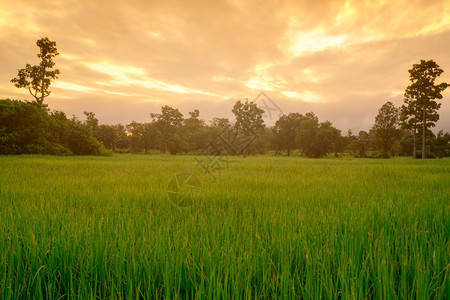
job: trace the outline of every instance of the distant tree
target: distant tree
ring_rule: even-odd
[[[450,135],[447,131],[445,134],[442,130],[437,133],[435,147],[436,145],[436,153],[439,158],[441,158],[445,156],[450,156]]]
[[[355,146],[357,152],[357,156],[360,157],[366,157],[366,153],[369,147],[370,143],[370,138],[369,134],[365,131],[360,131],[357,137],[356,143]]]
[[[143,126],[143,141],[145,153],[148,153],[149,149],[156,149],[158,141],[160,141],[161,137],[161,134],[156,124],[157,123],[151,122],[153,123],[145,123],[141,126]]]
[[[329,153],[335,153],[336,156],[340,148],[340,141],[342,137],[340,131],[334,127],[333,127],[331,122],[327,121],[321,123],[317,129],[314,129],[315,135],[313,136],[310,144],[305,152],[306,155],[310,157],[319,158],[325,156]]]
[[[115,125],[105,125],[103,124],[98,126],[98,135],[97,139],[101,142],[102,142],[106,149],[114,149],[116,145],[117,139],[118,138],[117,131]]]
[[[334,156],[337,157],[339,152],[343,150],[345,146],[345,141],[341,134],[341,131],[333,126],[331,122],[327,121],[321,123],[319,129],[317,138],[320,140],[325,140],[327,144],[326,150],[326,154],[330,153],[334,153]]]
[[[103,144],[96,139],[92,134],[90,126],[87,122],[83,122],[78,120],[74,115],[72,119],[68,120],[69,125],[68,129],[69,137],[68,145],[73,154],[80,155],[102,155]]]
[[[191,116],[183,121],[184,125],[184,139],[186,140],[186,144],[189,152],[193,152],[198,151],[204,148],[207,142],[208,136],[208,131],[207,133],[205,122],[199,118],[199,110],[196,109],[188,114]]]
[[[244,138],[251,138],[259,133],[260,134],[264,132],[265,126],[263,118],[264,110],[260,108],[254,103],[247,100],[243,104],[239,99],[233,107],[232,111],[236,118],[234,126],[235,132],[236,132],[235,137],[240,136]],[[241,150],[244,158],[246,157],[248,151],[248,147],[244,146]]]
[[[442,92],[448,87],[447,83],[434,84],[436,79],[444,72],[434,60],[421,60],[419,64],[414,64],[412,68],[409,71],[411,84],[405,89],[405,107],[404,111],[406,115],[402,119],[405,124],[409,124],[408,119],[408,115],[412,121],[413,124],[417,124],[418,120],[417,121],[418,112],[420,112],[422,129],[422,159],[426,158],[426,138],[427,128],[434,127],[434,123],[440,118],[436,111],[440,108],[441,104],[436,102],[436,99],[442,99]]]
[[[116,138],[114,144],[114,149],[119,149],[122,151],[126,150],[129,148],[130,144],[127,134],[126,126],[125,126],[121,124],[116,124],[118,125],[113,125],[113,127],[115,131]]]
[[[88,129],[95,138],[98,138],[99,124],[99,120],[95,117],[95,113],[91,112],[86,112],[85,110],[84,114],[86,117],[86,119],[85,123]]]
[[[19,69],[17,77],[12,79],[11,82],[18,88],[26,88],[35,99],[38,104],[42,105],[45,97],[49,96],[50,94],[49,88],[52,80],[57,79],[57,75],[60,73],[58,69],[52,70],[54,65],[53,58],[59,54],[56,47],[56,42],[51,41],[46,37],[38,40],[36,44],[40,49],[40,53],[36,55],[41,59],[40,65],[31,65],[27,63],[25,69]]]
[[[312,154],[315,152],[314,147],[315,138],[320,125],[318,118],[313,112],[307,112],[304,116],[301,122],[300,128],[298,130],[297,137],[297,144],[302,153],[308,156],[316,156]]]
[[[291,113],[287,115],[282,115],[276,122],[272,130],[273,133],[272,138],[272,143],[276,149],[281,151],[285,150],[287,152],[287,156],[290,156],[292,150],[297,148],[297,142],[296,138],[301,125],[304,116],[298,113]]]
[[[395,107],[392,102],[387,102],[379,109],[378,114],[375,119],[375,123],[372,128],[374,136],[374,142],[376,146],[380,149],[384,158],[389,157],[389,152],[393,153],[393,147],[396,140],[399,136],[399,109]]]
[[[136,153],[141,151],[144,147],[144,139],[143,137],[144,133],[144,129],[142,124],[138,122],[134,121],[130,122],[132,123],[126,125],[127,133],[130,143],[131,151]]]
[[[175,154],[181,150],[182,146],[182,140],[179,135],[183,122],[183,116],[181,112],[177,109],[171,107],[167,105],[161,107],[161,114],[152,113],[151,116],[161,134],[161,141],[162,151],[165,152],[169,151],[171,154]]]

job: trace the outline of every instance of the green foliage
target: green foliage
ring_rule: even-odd
[[[159,142],[160,146],[160,150],[165,153],[169,152],[174,155],[184,148],[183,141],[181,134],[181,130],[183,122],[183,114],[177,109],[171,107],[166,105],[161,108],[161,114],[152,113],[151,116],[155,124],[155,128],[157,128],[160,134],[160,138]]]
[[[202,188],[193,206],[180,210],[167,201],[166,187],[173,175],[196,167],[192,157],[124,155],[110,157],[46,157],[36,156],[0,157],[0,221],[0,299],[7,299],[118,299],[347,299],[447,299],[449,271],[448,208],[450,159],[421,161],[399,158],[387,160],[314,160],[295,157],[232,157],[229,168],[219,182],[211,183],[200,176]]]
[[[301,123],[304,117],[298,113],[291,113],[287,115],[282,115],[276,122],[272,130],[272,143],[273,147],[280,151],[287,151],[287,156],[290,156],[292,150],[297,148],[297,136],[301,127]]]
[[[41,154],[64,155],[78,154],[83,155],[99,155],[108,153],[100,149],[104,146],[93,136],[92,128],[89,121],[83,123],[75,118],[68,120],[63,112],[55,111],[49,113],[45,107],[35,102],[30,103],[16,100],[4,99],[0,101],[0,154]]]
[[[40,49],[40,53],[36,54],[41,60],[40,64],[31,66],[28,63],[24,69],[19,69],[17,77],[12,79],[11,82],[18,88],[26,88],[35,99],[38,104],[42,105],[45,97],[49,96],[50,94],[49,88],[52,80],[57,79],[57,75],[60,74],[59,69],[52,70],[55,64],[53,58],[59,55],[56,46],[56,42],[51,41],[46,37],[38,40],[36,44]]]
[[[235,140],[239,136],[244,139],[248,138],[251,139],[264,132],[265,126],[263,118],[264,110],[260,108],[254,103],[247,100],[243,104],[239,99],[233,107],[232,111],[236,119],[233,127],[235,132]],[[248,149],[248,147],[243,147],[242,152],[243,156],[246,157],[247,153],[252,151],[252,149]],[[255,144],[250,144],[249,147],[253,148]]]

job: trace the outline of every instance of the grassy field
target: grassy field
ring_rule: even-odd
[[[117,155],[112,157],[60,157],[34,156],[0,157],[0,298],[41,298],[64,299],[76,297],[89,298],[205,298],[226,299],[271,298],[392,299],[397,298],[444,299],[449,296],[450,251],[449,234],[450,160],[414,160],[407,158],[384,160],[305,159],[296,157],[234,157],[216,181],[203,173],[192,156],[173,156]],[[180,208],[172,204],[167,195],[167,187],[174,175],[183,172],[195,172],[202,188],[196,192],[192,206]]]

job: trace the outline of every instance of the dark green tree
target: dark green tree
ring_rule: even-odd
[[[130,124],[126,125],[127,133],[130,143],[131,151],[136,153],[141,151],[144,147],[144,139],[143,137],[144,133],[144,129],[142,124],[138,122],[134,121],[133,120]]]
[[[427,129],[435,126],[435,122],[440,118],[437,112],[441,105],[440,103],[437,103],[436,99],[442,99],[442,92],[448,87],[447,83],[434,84],[436,79],[444,72],[434,60],[421,60],[419,64],[414,64],[412,68],[409,71],[411,84],[405,89],[405,101],[407,98],[410,103],[405,102],[405,112],[406,116],[402,117],[403,122],[408,124],[408,116],[413,119],[412,123],[417,124],[417,116],[420,112],[422,129],[422,159],[426,158],[426,137]]]
[[[301,125],[304,116],[298,113],[291,113],[287,115],[282,115],[276,122],[273,128],[272,133],[272,143],[275,148],[279,151],[286,151],[288,156],[290,156],[292,150],[297,148],[296,138]]]
[[[300,128],[298,129],[297,140],[297,144],[302,153],[308,156],[313,156],[312,153],[315,152],[313,148],[314,146],[314,141],[318,130],[320,125],[318,118],[313,112],[307,112],[304,116],[301,122]]]
[[[235,138],[239,136],[245,139],[248,138],[257,137],[254,135],[260,134],[264,132],[265,126],[263,118],[264,110],[260,108],[254,103],[247,100],[244,103],[238,100],[233,107],[232,111],[236,118],[234,126],[235,132]],[[243,154],[244,158],[246,157],[249,147],[245,146],[241,149],[238,150]]]
[[[208,131],[207,133],[205,122],[199,118],[199,110],[195,109],[195,110],[189,113],[190,117],[185,119],[183,123],[184,123],[183,129],[184,133],[183,135],[189,152],[196,152],[204,148],[208,140]]]
[[[182,126],[183,122],[183,114],[177,109],[171,107],[167,105],[161,107],[161,113],[159,114],[151,113],[151,116],[161,134],[160,147],[161,145],[161,151],[165,152],[169,151],[171,154],[175,154],[181,150],[183,141],[180,136],[180,130]]]
[[[115,148],[118,136],[117,131],[115,125],[105,125],[103,124],[98,126],[98,135],[97,139],[101,142],[102,142],[106,149],[113,149]]]
[[[25,69],[19,69],[17,77],[12,79],[11,82],[18,88],[26,88],[35,99],[38,104],[42,105],[45,97],[49,96],[50,94],[49,88],[52,80],[57,79],[57,75],[60,73],[58,69],[52,69],[55,65],[53,58],[59,54],[56,47],[56,42],[51,41],[46,37],[38,40],[36,44],[40,48],[40,52],[36,55],[42,60],[38,65],[34,65],[26,64]]]
[[[370,143],[370,138],[369,134],[365,131],[360,131],[355,142],[354,146],[358,157],[366,157],[366,153],[369,147]]]
[[[384,158],[389,158],[389,153],[393,154],[393,147],[396,141],[399,136],[399,109],[395,107],[392,102],[387,102],[379,109],[378,114],[375,119],[375,123],[372,128],[374,142],[378,149],[380,149]]]
[[[157,149],[158,142],[161,140],[161,134],[158,128],[156,123],[152,122],[153,123],[145,123],[142,125],[143,129],[143,141],[145,153],[148,153],[149,149]]]

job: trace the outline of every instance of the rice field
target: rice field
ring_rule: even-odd
[[[445,299],[449,297],[450,250],[449,235],[450,159],[420,161],[404,158],[385,160],[353,159],[313,159],[265,156],[229,158],[229,166],[214,179],[201,171],[194,158],[188,156],[134,155],[117,155],[109,157],[2,156],[0,162],[0,298],[95,299],[186,299],[263,299],[270,298],[339,299]],[[168,198],[168,187],[175,174],[195,173],[199,186],[181,208]]]

